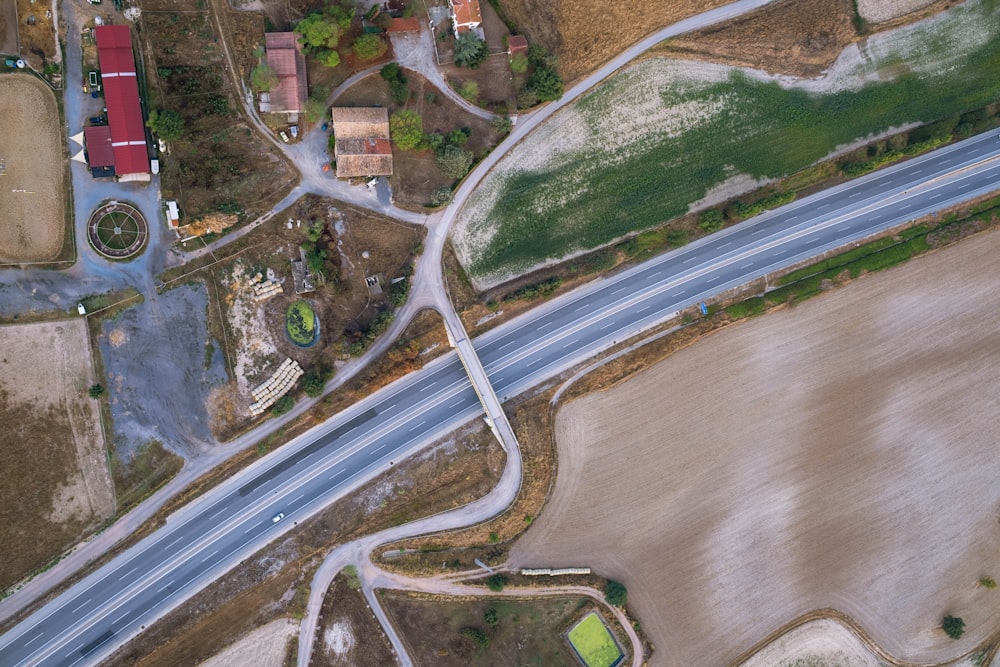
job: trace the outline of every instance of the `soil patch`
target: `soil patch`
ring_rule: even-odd
[[[137,666],[197,664],[259,625],[278,618],[302,619],[313,569],[333,546],[387,527],[463,505],[486,494],[498,481],[504,465],[502,450],[485,427],[476,422],[379,477],[354,494],[335,503],[309,521],[301,522],[296,530],[252,556],[115,653],[105,664]]]
[[[202,663],[199,667],[241,667],[252,664],[256,667],[281,667],[285,665],[290,641],[297,637],[298,625],[287,618],[269,623],[248,634],[215,656]]]
[[[769,667],[775,665],[849,665],[853,667],[879,667],[884,664],[869,650],[852,631],[834,619],[820,619],[808,622],[791,630],[763,648],[746,661],[741,663],[739,667]]]
[[[726,64],[759,68],[774,74],[786,74],[806,78],[818,76],[835,61],[843,49],[857,39],[852,0],[780,0],[735,20],[677,37],[654,49],[683,56],[689,55]]]
[[[56,259],[62,247],[66,224],[66,217],[63,205],[64,171],[59,115],[54,94],[43,82],[31,75],[18,73],[0,76],[0,115],[4,120],[4,130],[0,135],[0,171],[3,184],[0,193],[0,263],[38,262]]]
[[[41,566],[115,513],[115,497],[105,455],[98,402],[88,397],[88,388],[95,383],[85,321],[77,320],[0,326],[0,423],[4,424],[0,461],[4,481],[0,489],[0,540],[5,546],[0,565],[0,590],[7,588]]]
[[[459,599],[393,590],[380,591],[382,604],[387,614],[398,629],[415,664],[470,667],[480,665],[537,665],[570,667],[579,664],[562,634],[595,606],[585,597],[548,597],[532,599],[497,598],[491,599]],[[496,624],[490,625],[484,620],[489,609],[495,610]]]
[[[587,565],[628,584],[632,605],[667,664],[728,663],[776,628],[815,609],[833,606],[850,616],[888,653],[911,662],[950,660],[982,640],[1000,624],[1000,613],[990,592],[975,585],[984,572],[1000,571],[997,521],[1000,492],[994,483],[1000,468],[992,453],[1000,396],[996,350],[1000,348],[992,316],[1000,302],[995,290],[1000,233],[990,232],[790,309],[725,329],[611,390],[575,400],[557,414],[560,472],[548,506],[511,553],[513,567],[579,560],[580,553],[589,554]],[[945,612],[964,617],[967,632],[957,643],[938,630]]]
[[[356,585],[352,586],[344,574],[340,573],[333,581],[324,600],[314,651],[309,665],[317,667],[381,667],[395,663],[395,657],[384,631],[368,605],[363,594]]]
[[[0,53],[13,55],[18,53],[17,23],[16,10],[16,3],[10,2],[5,2],[0,9]]]
[[[35,2],[35,0],[17,0],[18,32],[21,49],[21,57],[35,70],[42,71],[44,64],[51,60],[58,62],[60,59],[58,55],[52,9],[52,1]]]

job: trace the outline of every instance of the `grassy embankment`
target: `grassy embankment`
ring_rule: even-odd
[[[485,224],[497,229],[488,245],[471,250],[469,271],[475,276],[522,273],[547,258],[559,257],[574,250],[599,247],[627,233],[649,228],[685,214],[690,203],[702,199],[710,189],[736,174],[775,180],[806,169],[838,148],[862,138],[913,122],[930,122],[969,110],[985,108],[1000,97],[1000,34],[995,34],[962,57],[949,56],[948,37],[976,18],[989,23],[996,14],[987,4],[957,9],[937,30],[914,33],[905,49],[889,50],[869,66],[895,78],[868,84],[857,90],[817,93],[752,79],[735,69],[726,80],[706,83],[673,79],[659,87],[664,106],[692,108],[692,117],[679,117],[680,130],[669,133],[655,123],[626,120],[638,133],[616,146],[610,132],[593,130],[607,125],[602,120],[622,112],[621,100],[636,99],[641,88],[664,76],[660,68],[673,66],[668,61],[652,58],[613,78],[574,106],[590,131],[580,147],[527,171],[512,170],[493,177],[494,204],[469,224],[473,232]],[[934,146],[972,129],[969,119],[954,118],[954,122],[903,142],[846,169],[856,174]],[[953,67],[935,66],[950,59]]]

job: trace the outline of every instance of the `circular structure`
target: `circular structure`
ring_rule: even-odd
[[[292,343],[301,348],[310,348],[318,342],[320,333],[319,318],[305,300],[299,299],[290,304],[286,312],[286,332]]]
[[[144,247],[148,236],[148,226],[142,214],[134,207],[126,203],[112,201],[101,205],[91,216],[88,226],[88,239],[97,252],[110,259],[128,259],[140,253]]]

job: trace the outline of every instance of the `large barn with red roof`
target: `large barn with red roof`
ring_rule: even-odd
[[[118,177],[127,180],[149,180],[150,165],[143,116],[140,104],[135,64],[129,27],[124,25],[98,26],[94,29],[98,50],[98,57],[107,111],[108,128],[114,172]],[[88,154],[99,162],[107,162],[107,146],[88,145]],[[96,133],[91,132],[86,138],[97,139]],[[99,165],[91,164],[92,168]]]

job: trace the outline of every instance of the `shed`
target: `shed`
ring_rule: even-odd
[[[522,54],[527,55],[529,46],[526,38],[522,35],[511,35],[507,38],[508,50],[508,54],[512,59],[515,55]]]
[[[110,127],[106,125],[100,126],[89,126],[84,128],[84,139],[87,152],[88,164],[94,177],[109,177],[115,175],[115,154],[112,146],[111,131]]]
[[[412,32],[419,32],[420,28],[420,22],[418,18],[414,17],[408,18],[392,18],[387,29],[387,33]]]

